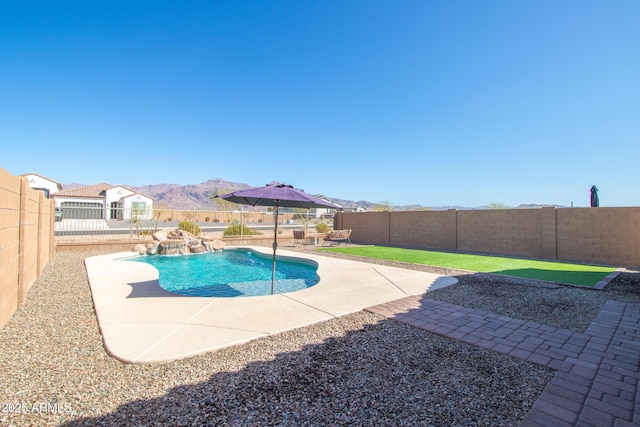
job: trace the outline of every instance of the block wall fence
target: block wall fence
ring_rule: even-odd
[[[13,176],[0,167],[0,331],[18,308],[26,301],[27,293],[34,282],[42,273],[55,251],[53,221],[55,206],[54,201],[45,197],[43,192],[29,187],[26,178]]]
[[[386,212],[338,212],[334,219],[334,229],[352,229],[351,240],[357,243],[487,254],[517,256],[562,261],[598,264],[640,269],[640,207],[561,208],[544,207],[529,209],[414,211]]]

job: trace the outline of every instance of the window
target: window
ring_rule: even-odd
[[[36,190],[39,190],[44,192],[46,198],[50,198],[50,193],[49,189],[36,187],[32,187]]]
[[[131,217],[134,218],[142,217],[145,215],[146,207],[146,203],[144,202],[132,202],[131,205]]]
[[[112,202],[111,204],[110,215],[110,219],[114,219],[121,220],[123,219],[123,215],[122,211],[123,211],[121,202]]]

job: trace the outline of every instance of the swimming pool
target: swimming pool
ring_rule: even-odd
[[[127,261],[144,262],[158,269],[160,286],[167,291],[190,296],[221,297],[239,297],[271,295],[272,258],[249,249],[227,249],[220,251],[189,255],[175,256],[151,255],[127,259]],[[318,283],[317,269],[318,265],[314,261],[308,260],[277,257],[274,287],[274,294],[292,292],[310,287]]]

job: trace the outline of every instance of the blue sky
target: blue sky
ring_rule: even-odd
[[[576,1],[434,1],[157,1],[1,2],[0,11],[0,167],[15,175],[34,171],[64,184],[103,182],[136,186],[165,183],[196,184],[217,177],[258,187],[275,180],[335,198],[433,206],[456,205],[474,207],[496,202],[513,206],[529,203],[588,206],[590,186],[597,184],[602,206],[640,206],[640,1]]]

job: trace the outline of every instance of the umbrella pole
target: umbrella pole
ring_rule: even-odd
[[[274,295],[274,283],[275,279],[276,259],[277,241],[278,219],[278,214],[279,200],[276,200],[275,207],[275,217],[274,238],[273,247],[272,270],[272,275],[271,294]]]

